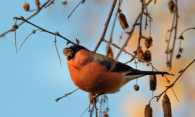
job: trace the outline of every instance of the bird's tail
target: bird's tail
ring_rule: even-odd
[[[146,71],[132,70],[132,71],[125,73],[124,77],[125,79],[125,84],[130,81],[144,76],[147,75],[152,75],[161,74],[163,76],[165,75],[163,74],[174,75],[167,72],[165,72],[159,71],[161,72],[155,71]]]
[[[155,71],[144,71],[134,70],[132,71],[131,71],[125,75],[128,75],[126,76],[131,75],[152,75],[161,74],[163,76],[165,75],[163,74],[174,75],[167,72],[163,72],[159,71],[161,72]]]

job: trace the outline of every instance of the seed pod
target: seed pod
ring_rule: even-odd
[[[136,83],[136,85],[134,85],[134,89],[135,91],[139,91],[139,87]]]
[[[170,0],[168,4],[169,9],[171,12],[171,14],[174,10],[175,5],[174,4],[173,0]]]
[[[106,51],[106,55],[111,58],[115,58],[113,56],[113,52],[109,44],[107,44]]]
[[[152,61],[151,60],[151,52],[148,50],[146,50],[144,54],[145,58],[144,60],[148,62]]]
[[[110,117],[106,114],[104,114],[103,117]]]
[[[143,51],[140,46],[137,50],[137,54],[139,59],[143,60],[144,60],[145,56],[144,58],[144,55]],[[140,61],[141,60],[139,60],[139,61]]]
[[[176,57],[178,60],[181,56],[181,54],[177,54]]]
[[[153,117],[153,112],[152,114],[153,111],[151,107],[150,108],[150,104],[147,104],[145,108],[145,113],[144,111],[145,117]]]
[[[150,90],[155,91],[156,89],[157,84],[156,75],[150,75]]]
[[[168,96],[168,95],[165,94],[163,98],[163,102],[162,100],[163,106],[162,104],[163,107],[164,117],[172,117],[171,104],[170,100]]]
[[[38,9],[40,8],[40,4],[39,0],[35,0],[36,5]]]
[[[129,26],[126,19],[125,15],[123,13],[119,13],[118,18],[122,28],[123,28],[123,30],[127,29]]]
[[[28,3],[25,3],[24,2],[23,7],[25,11],[29,11],[29,9],[30,7]]]
[[[145,44],[146,48],[150,48],[152,45],[153,40],[151,36],[147,37],[145,40]]]

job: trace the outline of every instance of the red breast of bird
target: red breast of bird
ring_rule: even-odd
[[[90,92],[95,94],[106,93],[114,93],[118,91],[119,91],[120,87],[122,87],[124,83],[124,81],[121,73],[117,72],[108,72],[105,66],[103,66],[95,62],[92,62],[93,58],[93,53],[87,50],[81,49],[80,51],[76,53],[75,57],[70,60],[67,60],[68,66],[70,73],[71,78],[75,85],[81,89],[85,91]]]

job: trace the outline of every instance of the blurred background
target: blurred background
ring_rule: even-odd
[[[62,62],[62,68],[54,44],[55,36],[44,32],[37,31],[36,34],[31,35],[17,54],[15,50],[14,33],[10,32],[0,39],[0,113],[0,117],[79,117],[89,105],[88,93],[81,90],[77,91],[71,95],[56,102],[54,100],[59,97],[76,89],[76,87],[71,80],[65,57],[62,52],[66,45],[66,41],[57,36],[57,45]],[[68,5],[62,5],[63,0],[55,0],[55,4],[43,10],[29,21],[41,27],[53,32],[57,31],[62,35],[72,41],[76,42],[76,38],[80,39],[80,44],[91,50],[93,50],[99,40],[112,4],[112,0],[86,0],[86,2],[78,7],[69,19],[66,18],[81,0],[68,0]],[[136,80],[132,81],[123,87],[120,92],[108,95],[109,112],[107,113],[111,117],[140,117],[144,116],[144,109],[146,105],[152,97],[152,93],[149,88],[149,75],[137,80],[140,87],[140,91],[136,92],[133,87],[136,83]],[[152,63],[158,70],[165,71],[169,70],[166,65],[166,46],[165,37],[166,33],[171,27],[173,14],[170,14],[168,6],[168,0],[157,0],[156,5],[152,2],[148,7],[149,12],[153,18],[151,35],[154,41],[153,46],[149,49],[152,53]],[[172,115],[175,117],[194,117],[195,113],[195,71],[194,73],[195,65],[194,63],[182,76],[173,88],[179,100],[179,103],[170,89],[167,93],[171,101],[172,107]],[[23,16],[25,19],[35,12],[26,12],[23,8],[24,0],[1,0],[0,5],[1,16],[0,23],[0,33],[2,34],[13,26],[15,22],[12,18]],[[173,62],[173,66],[170,72],[176,75],[173,77],[168,77],[172,82],[176,79],[179,71],[185,68],[195,57],[194,51],[195,47],[194,44],[195,30],[190,30],[184,33],[184,41],[182,41],[182,47],[184,50],[180,59],[176,59],[176,55],[179,47],[179,40],[176,41]],[[178,37],[184,29],[195,26],[195,0],[178,0],[179,10]],[[127,20],[129,24],[129,31],[141,9],[141,5],[139,0],[123,0],[121,8],[122,12],[126,15]],[[25,38],[36,28],[26,23],[16,31],[17,44],[18,48]],[[162,98],[157,103],[154,98],[151,103],[154,117],[163,117]],[[131,53],[136,49],[138,40],[139,28],[137,27],[126,49]],[[159,75],[157,78],[157,89],[154,93],[154,95],[160,94],[168,84],[165,79]],[[117,19],[114,31],[113,42],[117,44],[119,43],[120,36],[123,31]],[[127,62],[132,58],[129,55],[122,53],[118,60],[121,62]],[[111,29],[113,23],[114,15],[113,15],[109,25],[105,39],[109,40]],[[97,52],[105,55],[106,45],[103,41]],[[139,63],[137,68],[141,70],[152,70],[145,64]],[[26,0],[30,5],[30,9],[36,9],[35,0]],[[129,35],[123,34],[120,43],[121,47]],[[149,25],[146,30],[143,30],[143,36],[149,36]],[[90,113],[86,112],[82,117],[88,117]],[[135,64],[132,63],[127,64],[135,68]],[[47,0],[40,0],[41,5]],[[115,49],[115,56],[119,50]],[[144,41],[141,41],[144,50]]]

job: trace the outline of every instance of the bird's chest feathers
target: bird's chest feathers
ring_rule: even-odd
[[[87,67],[88,64],[91,63],[91,62],[93,58],[92,54],[88,51],[86,50],[82,50],[80,51],[77,53],[76,53],[75,57],[68,61],[67,61],[71,77],[72,81],[73,79],[74,84],[78,86],[80,84],[85,80],[82,78],[88,78],[85,76],[89,76],[87,74],[89,71]]]

